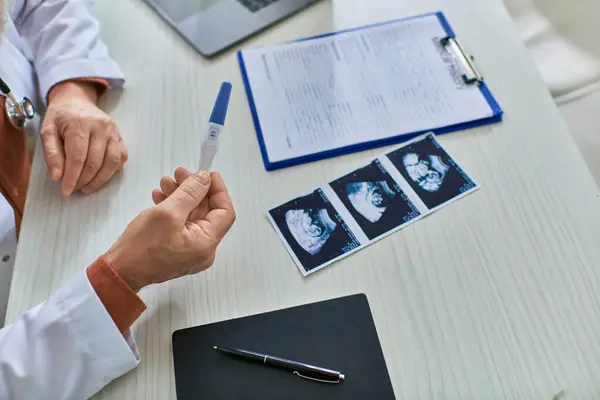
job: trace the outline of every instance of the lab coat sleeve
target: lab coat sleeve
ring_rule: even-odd
[[[42,98],[46,101],[49,90],[57,83],[74,78],[95,77],[107,78],[111,87],[120,86],[124,81],[124,77],[117,64],[109,57],[107,48],[100,38],[100,30],[99,23],[93,15],[91,2],[84,0],[16,0],[17,6],[13,8],[12,12],[17,30],[29,47],[38,78]]]
[[[117,328],[87,278],[86,273],[82,271],[48,298],[45,302],[27,311],[17,320],[0,331],[0,400],[25,399],[31,400],[44,399],[87,399],[97,392],[114,379],[136,367],[139,362],[139,354],[130,332],[124,337]]]

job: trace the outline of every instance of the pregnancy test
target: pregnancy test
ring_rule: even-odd
[[[219,137],[224,128],[224,127],[232,86],[230,82],[223,82],[221,86],[211,114],[209,120],[201,150],[200,170],[211,172],[212,163],[217,152]]]

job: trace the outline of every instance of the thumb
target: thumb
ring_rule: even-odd
[[[40,135],[42,140],[43,145],[45,162],[51,174],[53,180],[56,181],[62,177],[63,173],[65,158],[63,146],[57,128],[54,123],[45,121],[42,127]]]
[[[211,182],[210,175],[204,171],[198,171],[184,180],[178,188],[166,199],[159,206],[167,208],[179,219],[186,220],[192,211],[199,206],[208,193]]]

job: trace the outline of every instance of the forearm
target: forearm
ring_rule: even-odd
[[[47,101],[50,103],[55,100],[59,100],[65,97],[78,97],[86,99],[95,104],[97,103],[100,96],[109,89],[109,84],[107,80],[103,78],[91,78],[78,78],[57,83],[49,90]]]
[[[13,11],[15,24],[20,34],[32,50],[34,65],[39,78],[41,95],[45,99],[53,86],[60,82],[76,78],[99,77],[106,78],[111,86],[120,85],[123,81],[122,73],[114,61],[110,59],[107,48],[100,39],[100,25],[91,12],[91,8],[85,1],[69,0],[34,0],[22,3],[22,9]]]
[[[62,287],[44,303],[26,312],[17,320],[0,331],[0,399],[86,398],[94,394],[107,384],[136,366],[140,359],[128,329],[145,309],[145,305],[114,271],[101,258]],[[24,133],[11,126],[4,112],[4,98],[0,97],[0,148],[3,152],[0,158],[0,192],[14,208],[18,226],[23,213],[29,170]]]
[[[135,345],[129,335],[123,336],[100,300],[85,271],[82,271],[53,294],[42,304],[26,312],[18,319],[0,331],[0,399],[88,398],[97,392],[111,381],[137,366],[139,359]]]

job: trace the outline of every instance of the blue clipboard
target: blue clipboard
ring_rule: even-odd
[[[394,136],[387,138],[364,142],[303,156],[275,162],[269,161],[268,154],[264,140],[261,126],[247,72],[242,50],[237,53],[238,60],[259,144],[266,171],[270,171],[338,156],[407,141],[424,133],[432,131],[438,135],[477,127],[502,121],[503,110],[494,98],[483,79],[478,85],[482,94],[488,103],[492,111],[492,116],[448,126]],[[311,40],[339,34],[398,22],[427,17],[436,15],[449,38],[456,38],[455,34],[443,13],[438,11],[411,17],[393,20],[319,35],[298,40],[298,41]]]

